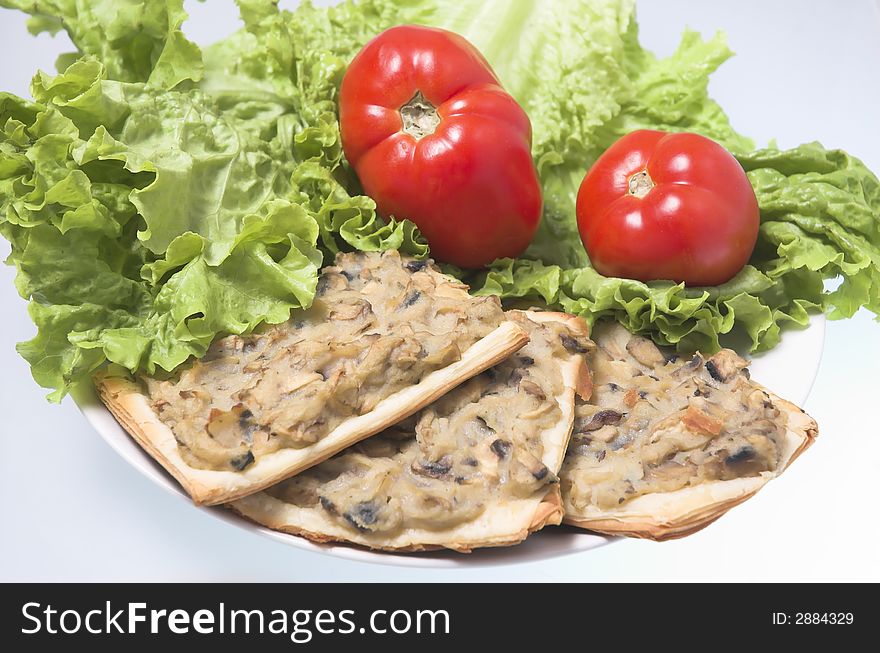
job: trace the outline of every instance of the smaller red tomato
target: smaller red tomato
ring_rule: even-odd
[[[760,220],[758,203],[753,189],[743,169],[735,158],[719,144],[698,134],[639,130],[624,136],[603,153],[584,178],[577,199],[577,216],[579,233],[595,269],[604,275],[642,280],[671,280],[693,286],[719,285],[733,278],[748,261],[756,243]]]

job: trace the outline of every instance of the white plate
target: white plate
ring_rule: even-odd
[[[480,550],[466,556],[448,551],[404,555],[374,552],[348,545],[314,543],[298,536],[276,532],[243,519],[221,507],[197,507],[193,505],[193,510],[202,510],[229,524],[298,548],[362,562],[432,568],[475,566],[493,566],[542,560],[599,547],[616,539],[584,532],[570,527],[548,528],[531,537],[525,543],[512,547]],[[751,371],[754,378],[780,396],[802,405],[807,398],[819,368],[825,338],[825,317],[814,316],[809,329],[785,331],[782,344],[769,352],[753,357]],[[105,441],[130,464],[160,487],[189,503],[190,499],[179,486],[124,430],[96,396],[92,387],[76,389],[73,396],[80,410]]]

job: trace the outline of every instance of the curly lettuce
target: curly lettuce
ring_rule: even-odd
[[[773,147],[755,151],[753,142],[735,131],[720,106],[708,96],[709,75],[732,55],[721,33],[705,41],[695,31],[686,31],[676,52],[663,60],[641,48],[631,0],[564,0],[564,10],[556,3],[487,1],[479,3],[437,3],[428,21],[457,30],[481,47],[504,84],[528,111],[534,128],[533,153],[544,190],[545,206],[542,224],[534,241],[521,259],[495,261],[485,273],[461,275],[481,294],[496,294],[513,302],[539,301],[585,317],[590,324],[600,319],[615,319],[630,329],[684,350],[717,351],[722,337],[735,331],[749,338],[752,351],[766,350],[778,344],[783,325],[808,325],[810,312],[825,311],[830,318],[849,317],[862,306],[880,315],[880,200],[877,177],[855,158],[812,142],[784,152]],[[643,128],[701,133],[721,143],[738,157],[754,187],[762,213],[759,241],[749,265],[728,283],[712,288],[691,288],[663,280],[649,283],[600,276],[592,267],[577,233],[574,208],[577,190],[586,170],[607,147],[630,131]],[[826,292],[823,281],[840,277],[844,280],[835,290]],[[577,15],[577,22],[562,18]]]
[[[79,51],[62,55],[56,65],[61,72],[82,55],[90,55],[99,59],[107,69],[112,79],[133,82],[145,82],[153,86],[169,89],[186,80],[198,81],[202,77],[203,67],[198,47],[185,36],[181,27],[187,16],[181,0],[3,0],[0,6],[18,9],[31,15],[27,28],[33,34],[48,32],[53,34],[64,29]]]
[[[312,303],[320,265],[338,251],[400,249],[423,257],[428,251],[412,223],[381,220],[371,199],[348,191],[351,181],[343,163],[334,97],[347,62],[345,54],[390,19],[378,12],[372,22],[361,16],[362,37],[347,36],[340,18],[349,7],[330,13],[305,6],[294,15],[268,2],[241,1],[245,29],[203,53],[179,31],[185,17],[181,0],[84,3],[71,1],[2,2],[34,13],[33,30],[65,28],[80,51],[76,58],[62,57],[60,75],[36,74],[31,87],[33,101],[0,94],[0,233],[13,244],[9,262],[18,268],[16,284],[38,329],[36,338],[18,346],[39,385],[53,389],[54,401],[108,360],[133,370],[172,370],[191,357],[201,357],[218,334],[247,333],[261,324],[285,322],[291,310]]]
[[[538,300],[582,316],[592,323],[601,318],[615,319],[633,331],[649,334],[660,344],[673,345],[684,351],[715,351],[721,347],[720,337],[736,330],[749,338],[752,351],[764,351],[778,344],[784,324],[807,326],[810,312],[825,311],[831,319],[851,317],[861,306],[880,314],[880,182],[859,160],[839,150],[827,150],[815,142],[787,151],[767,149],[737,154],[757,194],[762,217],[758,243],[750,263],[732,280],[720,286],[695,289],[663,280],[649,283],[602,276],[588,265],[567,267],[526,259],[496,261],[487,272],[469,277],[480,293]],[[835,290],[826,290],[824,280],[840,277],[843,281]]]
[[[204,50],[186,38],[183,0],[0,0],[0,5],[31,13],[31,32],[66,30],[78,51],[58,58],[58,74],[37,73],[32,84],[32,101],[0,93],[0,233],[11,242],[17,289],[27,301],[38,335],[18,348],[55,401],[109,360],[133,371],[172,370],[193,356],[201,356],[216,337],[287,320],[291,310],[311,304],[319,268],[338,251],[399,249],[423,257],[428,250],[412,222],[381,219],[371,198],[364,196],[343,154],[338,123],[338,88],[350,60],[371,37],[398,23],[442,26],[463,34],[483,51],[506,87],[528,111],[533,125],[533,153],[544,191],[544,214],[537,236],[523,258],[497,261],[480,274],[452,270],[482,294],[497,294],[510,303],[540,302],[584,316],[589,322],[611,318],[662,343],[712,351],[733,331],[748,337],[755,351],[775,346],[785,324],[805,325],[814,310],[841,319],[864,307],[880,314],[880,184],[859,160],[813,143],[790,150],[760,149],[736,131],[708,93],[709,75],[731,55],[721,34],[707,40],[687,30],[676,53],[661,60],[640,46],[633,0],[455,0],[363,0],[320,9],[305,1],[294,11],[281,11],[274,0],[238,0],[243,28]],[[749,265],[729,283],[709,288],[601,277],[591,266],[573,221],[576,191],[586,168],[618,137],[639,128],[700,132],[720,142],[739,158],[758,196],[762,221],[758,245]],[[827,291],[824,281],[837,276],[843,283]]]

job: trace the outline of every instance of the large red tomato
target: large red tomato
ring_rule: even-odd
[[[577,199],[578,228],[593,265],[603,275],[643,280],[672,280],[694,286],[717,285],[728,281],[744,267],[754,248],[759,230],[759,209],[754,191],[742,167],[730,153],[714,141],[697,134],[639,130],[622,137],[600,157],[583,180]]]
[[[540,186],[530,152],[532,127],[523,109],[503,90],[488,63],[474,46],[454,33],[434,28],[403,26],[387,30],[367,44],[351,63],[341,84],[340,119],[344,152],[357,173],[366,193],[376,201],[380,215],[413,220],[427,239],[434,258],[468,268],[479,268],[499,257],[517,257],[528,246],[539,223],[542,206]]]

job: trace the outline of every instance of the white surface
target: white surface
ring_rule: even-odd
[[[552,560],[503,567],[455,570],[403,569],[347,561],[288,547],[228,526],[159,489],[105,445],[69,399],[61,406],[48,406],[12,347],[34,333],[23,304],[14,293],[11,269],[2,268],[0,275],[0,412],[0,491],[5,537],[0,538],[0,580],[389,580],[412,581],[517,580],[880,580],[875,477],[880,450],[876,419],[868,415],[880,387],[874,375],[880,356],[880,327],[863,312],[853,320],[828,323],[825,355],[806,409],[821,423],[819,442],[779,480],[710,528],[686,540],[662,544],[632,541]],[[711,91],[731,115],[735,126],[760,142],[776,137],[783,147],[814,139],[849,150],[880,171],[880,135],[872,117],[880,103],[880,87],[875,83],[880,56],[880,11],[872,1],[698,3],[668,1],[640,3],[642,42],[662,54],[671,51],[686,23],[707,35],[723,27],[737,56],[715,76]],[[28,37],[21,15],[0,9],[0,33],[10,56],[0,59],[0,88],[22,94],[35,67],[50,69],[57,53],[66,49],[61,39]],[[231,3],[212,0],[210,7],[190,2],[197,41],[209,40],[235,24]]]

